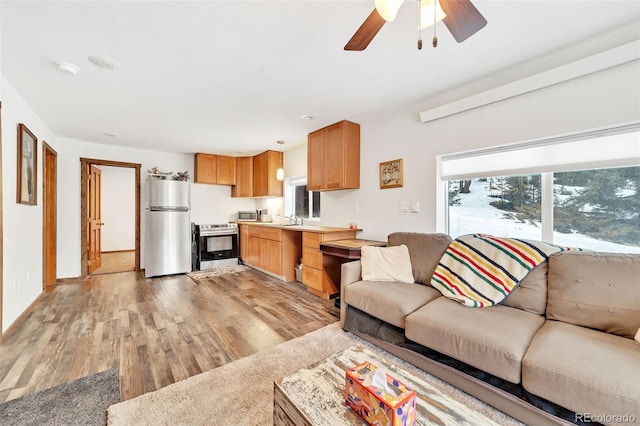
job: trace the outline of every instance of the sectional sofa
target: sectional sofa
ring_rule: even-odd
[[[640,255],[603,253],[584,251],[556,253],[530,271],[500,304],[484,308],[469,307],[445,297],[430,284],[433,273],[451,241],[449,236],[441,234],[395,233],[388,236],[388,246],[407,245],[415,283],[387,281],[362,280],[362,263],[358,261],[343,264],[341,283],[341,321],[343,329],[353,332],[518,419],[528,424],[590,424],[594,421],[605,424],[640,424],[640,343],[635,338],[640,327]]]

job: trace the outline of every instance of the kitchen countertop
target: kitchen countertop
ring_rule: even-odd
[[[361,228],[353,229],[346,227],[334,227],[314,225],[304,225],[284,224],[264,222],[244,221],[237,221],[236,224],[241,225],[260,226],[265,227],[276,228],[288,231],[313,232],[327,234],[327,233],[350,232],[362,232]]]

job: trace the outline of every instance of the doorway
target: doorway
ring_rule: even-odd
[[[133,185],[134,203],[134,246],[133,253],[129,250],[121,256],[114,252],[115,256],[107,256],[111,258],[115,257],[117,263],[121,257],[133,256],[134,270],[140,271],[140,164],[95,159],[81,158],[81,248],[81,278],[86,278],[88,274],[97,273],[106,273],[110,272],[103,267],[108,259],[102,249],[104,240],[103,231],[105,224],[102,206],[105,200],[105,196],[101,189],[104,171],[113,168],[121,168],[134,169]],[[107,200],[109,204],[114,203]]]
[[[43,140],[43,290],[48,286],[54,285],[56,281],[57,241],[57,152]]]

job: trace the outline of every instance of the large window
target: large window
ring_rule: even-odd
[[[595,133],[493,148],[475,152],[455,154],[441,157],[441,177],[444,182],[444,197],[446,201],[445,230],[453,237],[471,233],[485,233],[506,237],[538,239],[558,244],[600,251],[640,253],[640,153],[640,126],[633,125],[623,131],[619,128]]]
[[[290,217],[293,215],[309,220],[320,220],[320,192],[316,191],[308,191],[307,186],[306,177],[298,177],[296,178],[288,178],[285,183],[285,216]]]
[[[468,179],[448,182],[449,194],[449,234],[453,237],[471,233],[484,233],[502,237],[516,237],[541,240],[541,174],[535,175],[503,176],[497,177]]]

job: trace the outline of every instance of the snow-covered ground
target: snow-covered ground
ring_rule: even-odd
[[[455,238],[461,235],[473,233],[484,233],[502,237],[509,237],[542,240],[541,223],[521,223],[516,220],[502,218],[505,212],[488,204],[498,199],[490,197],[489,182],[481,182],[477,180],[473,180],[468,194],[459,194],[460,204],[449,208],[450,235]],[[620,244],[596,239],[580,234],[568,234],[553,231],[554,244],[607,252],[640,253],[640,247]]]

